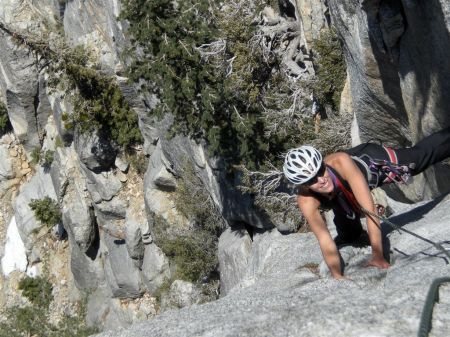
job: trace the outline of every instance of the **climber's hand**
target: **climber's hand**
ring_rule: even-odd
[[[371,259],[366,265],[366,267],[372,267],[370,266],[376,267],[382,269],[386,269],[390,267],[390,264],[382,257],[375,257],[375,256],[371,258]]]

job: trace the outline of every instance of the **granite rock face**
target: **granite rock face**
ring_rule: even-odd
[[[102,333],[98,337],[177,336],[334,336],[411,336],[417,334],[420,317],[429,286],[435,278],[448,275],[450,271],[445,256],[429,244],[407,234],[393,231],[384,223],[383,228],[390,246],[392,267],[386,270],[364,267],[370,256],[370,248],[347,247],[340,251],[346,265],[345,272],[349,280],[337,281],[319,272],[322,258],[313,234],[292,234],[283,236],[275,231],[255,236],[245,278],[224,297],[214,302],[164,313],[147,322],[136,324],[129,328]],[[436,242],[444,242],[450,234],[450,229],[447,224],[450,219],[448,211],[450,200],[448,196],[433,201],[403,208],[403,213],[392,216],[390,220]]]
[[[252,197],[243,195],[236,187],[240,181],[231,181],[219,158],[210,158],[205,146],[180,135],[169,139],[166,135],[172,121],[170,114],[158,122],[148,113],[157,103],[155,96],[140,93],[127,80],[120,54],[127,42],[124,32],[125,24],[116,20],[122,3],[118,0],[24,1],[0,0],[0,21],[13,29],[40,33],[45,23],[62,24],[65,38],[71,46],[82,44],[89,47],[99,62],[101,72],[114,76],[125,97],[138,116],[144,144],[136,149],[149,164],[144,177],[140,176],[114,146],[99,135],[87,136],[65,129],[62,115],[71,112],[72,104],[61,92],[54,92],[48,88],[45,74],[25,47],[17,47],[6,33],[0,33],[0,98],[5,101],[13,128],[14,142],[3,142],[0,148],[0,195],[14,196],[13,211],[21,236],[29,251],[29,262],[39,264],[41,257],[32,233],[40,226],[28,206],[30,199],[50,196],[61,205],[63,224],[68,236],[69,262],[75,288],[89,293],[87,321],[106,330],[116,329],[153,316],[157,313],[155,294],[174,273],[173,265],[152,237],[156,219],[163,218],[175,233],[189,230],[193,225],[175,206],[174,197],[180,182],[190,171],[228,227],[219,241],[221,298],[213,303],[199,305],[202,290],[178,279],[171,289],[164,309],[186,306],[191,308],[168,311],[146,324],[103,334],[109,336],[355,336],[367,334],[386,336],[409,336],[415,334],[426,290],[432,278],[449,273],[443,258],[428,245],[396,232],[389,232],[392,268],[384,271],[362,268],[370,253],[368,248],[344,247],[341,252],[350,280],[339,282],[330,279],[314,237],[310,234],[281,235],[279,231],[292,232],[296,224],[281,223],[273,224],[262,210],[254,207]],[[300,74],[314,75],[310,51],[311,42],[333,22],[343,43],[349,73],[340,110],[355,114],[353,139],[357,142],[378,138],[393,146],[410,145],[434,131],[450,125],[450,117],[446,110],[450,102],[449,58],[450,4],[443,0],[418,1],[414,0],[319,0],[281,0],[282,14],[266,9],[264,20],[282,20],[289,27],[300,28],[283,61]],[[395,221],[434,240],[442,241],[449,235],[447,211],[450,201],[436,199],[413,210],[389,200],[392,211],[405,213],[394,216]],[[449,176],[443,165],[437,165],[403,189],[388,192],[402,200],[419,200],[435,196],[447,188]],[[38,146],[44,151],[54,151],[54,159],[48,170],[30,165],[31,153]],[[5,224],[12,216],[1,207],[1,219]],[[19,139],[26,152],[17,152]]]
[[[229,228],[220,236],[218,248],[218,253],[220,277],[220,290],[221,296],[225,295],[242,280],[244,273],[248,266],[248,261],[251,254],[252,246],[252,241],[250,236],[245,229],[233,229]]]
[[[355,119],[359,140],[363,142],[373,139],[379,139],[389,146],[410,146],[432,133],[450,125],[450,116],[447,108],[450,103],[450,80],[444,75],[450,71],[450,61],[447,55],[450,45],[450,21],[448,17],[450,6],[449,1],[439,0],[428,1],[370,0],[356,2],[352,0],[332,0],[328,2],[331,18],[343,42]],[[437,196],[440,193],[446,192],[450,176],[449,171],[438,165],[435,169],[428,170],[423,181],[419,178],[413,189],[403,189],[399,194],[405,199],[416,201]]]

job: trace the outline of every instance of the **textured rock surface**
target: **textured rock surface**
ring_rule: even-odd
[[[307,43],[310,49],[312,41],[318,38],[322,30],[328,27],[329,23],[328,21],[329,19],[326,5],[326,1],[322,0],[295,0],[296,5],[297,9],[298,15],[302,25],[302,34]]]
[[[99,173],[102,171],[108,171],[115,162],[116,155],[117,151],[109,141],[104,137],[93,134],[90,135],[82,134],[75,138],[75,147],[82,163],[90,170]]]
[[[128,253],[128,251],[124,241],[106,234],[103,239],[108,250],[105,261],[105,271],[106,279],[112,291],[113,297],[124,298],[133,298],[140,297],[144,291],[143,286],[138,268],[136,267]]]
[[[443,257],[430,245],[404,233],[390,232],[388,236],[390,242],[392,267],[387,270],[365,268],[364,263],[369,257],[369,248],[352,248],[352,253],[342,254],[347,265],[346,273],[350,280],[338,281],[318,275],[317,264],[322,260],[313,234],[294,234],[283,236],[274,231],[256,238],[245,280],[226,296],[214,302],[162,314],[149,322],[137,324],[128,329],[99,334],[103,337],[166,336],[375,336],[411,336],[417,333],[421,311],[431,281],[438,276],[448,275],[450,268]],[[393,216],[391,220],[433,240],[444,242],[450,234],[448,223],[450,216],[447,210],[450,204],[450,197],[422,204],[399,215]]]
[[[163,253],[160,248],[155,245],[153,243],[145,245],[142,269],[143,276],[145,284],[148,290],[153,294],[164,282],[164,281],[170,277],[169,262],[167,258]]]
[[[179,280],[175,280],[171,285],[168,293],[162,298],[161,303],[161,312],[167,311],[167,310],[175,308],[180,308],[187,307],[199,303],[200,297],[200,291],[195,285],[190,282]]]
[[[92,201],[86,190],[86,180],[82,172],[76,153],[73,149],[58,148],[55,153],[55,157],[50,174],[59,199],[62,205],[62,213],[64,225],[76,244],[84,251],[88,250],[94,242],[96,234],[93,217]]]
[[[41,199],[47,196],[57,201],[57,199],[50,175],[42,169],[40,169],[28,184],[24,185],[16,199],[14,205],[13,205],[15,213],[17,226],[23,241],[27,249],[31,249],[33,245],[33,237],[30,235],[32,231],[39,228],[42,224],[36,220],[33,210],[29,207],[29,203],[34,199]]]
[[[68,235],[66,269],[70,268],[74,278],[63,277],[71,286],[88,292],[88,322],[105,329],[114,329],[156,315],[156,303],[153,295],[170,275],[169,260],[154,243],[150,234],[154,219],[162,216],[176,231],[189,229],[190,222],[174,208],[173,195],[189,161],[196,176],[228,224],[234,226],[238,223],[271,230],[274,226],[263,213],[253,207],[251,198],[242,196],[234,187],[239,182],[229,181],[219,159],[209,158],[203,146],[180,136],[168,140],[165,136],[172,118],[157,122],[147,113],[157,104],[155,97],[139,93],[125,78],[120,53],[126,43],[120,22],[116,20],[120,7],[120,0],[23,1],[0,0],[0,20],[15,28],[40,34],[43,28],[61,21],[69,44],[89,46],[103,73],[114,75],[126,98],[138,114],[144,145],[138,150],[151,158],[144,183],[128,164],[116,159],[116,148],[96,137],[88,139],[64,128],[62,114],[71,112],[71,103],[61,92],[51,93],[45,82],[45,74],[35,66],[35,58],[27,49],[13,45],[10,37],[0,33],[0,96],[6,102],[15,137],[2,143],[0,154],[1,224],[15,215],[23,238],[31,251],[27,259],[42,269],[41,257],[30,232],[38,226],[27,206],[30,199],[49,195],[60,202]],[[426,288],[433,276],[448,273],[448,268],[432,249],[397,233],[390,233],[393,267],[387,271],[361,268],[371,250],[351,247],[342,248],[341,253],[352,281],[337,282],[329,279],[314,238],[309,234],[283,236],[275,230],[261,234],[237,236],[228,230],[221,238],[220,253],[223,298],[212,304],[194,305],[188,310],[167,312],[145,325],[111,335],[136,336],[237,336],[304,336],[354,335],[409,336],[415,334]],[[292,41],[283,61],[300,71],[314,73],[309,53],[310,45],[332,18],[342,39],[348,66],[348,81],[342,97],[341,111],[355,114],[354,140],[364,141],[376,137],[396,145],[409,145],[431,132],[450,124],[447,108],[450,102],[449,60],[449,2],[444,0],[416,1],[385,0],[343,1],[281,0],[282,20],[301,24],[301,34]],[[441,204],[436,201],[398,218],[411,228],[433,238],[448,237],[448,229],[443,225],[447,218],[448,200]],[[445,171],[438,165],[402,191],[389,191],[399,198],[417,200],[432,196],[448,187]],[[49,174],[37,164],[35,175],[26,158],[37,145],[56,152]],[[172,292],[176,307],[198,303],[198,290],[177,281]],[[17,276],[6,285],[1,279],[0,305],[9,302],[2,297],[17,297]],[[18,193],[14,214],[4,205]],[[293,231],[292,223],[277,224],[278,230]],[[392,210],[405,209],[402,205],[389,201]],[[53,278],[60,280],[59,268],[53,268]],[[131,301],[121,297],[139,297]],[[281,19],[272,11],[272,18]],[[17,140],[22,141],[26,154]]]
[[[121,23],[116,19],[120,12],[120,0],[105,1],[99,0],[92,1],[74,0],[65,2],[64,21],[64,26],[71,28],[66,30],[67,37],[74,45],[81,44],[90,45],[94,52],[101,62],[109,71],[113,70],[120,73],[123,69],[119,60],[120,47],[123,43],[124,39]]]
[[[389,145],[398,146],[412,145],[425,136],[450,124],[450,116],[447,108],[450,103],[450,80],[444,75],[450,71],[450,60],[447,55],[450,45],[450,21],[447,16],[450,11],[450,2],[442,0],[425,1],[375,0],[367,0],[358,3],[352,0],[332,0],[328,2],[332,19],[340,35],[343,39],[353,105],[361,141],[380,139]],[[440,172],[429,171],[425,173],[426,184],[419,180],[415,183],[416,187],[403,192],[407,198],[416,201],[435,196],[439,193],[446,192],[450,176],[447,169],[437,168]]]
[[[220,277],[220,292],[221,296],[225,295],[236,285],[241,281],[247,268],[249,258],[251,254],[252,246],[252,241],[248,232],[244,229],[234,229],[229,228],[219,237],[218,254]]]

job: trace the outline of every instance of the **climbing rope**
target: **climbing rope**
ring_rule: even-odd
[[[402,231],[411,235],[432,245],[446,255],[449,259],[450,261],[450,252],[445,249],[442,245],[436,242],[432,241],[417,234],[411,231],[397,225],[387,219],[387,217],[379,215],[367,210],[361,206],[360,207],[361,211],[367,215],[370,216],[375,217],[381,220],[396,230]]]
[[[431,322],[432,320],[432,316],[434,304],[439,301],[439,292],[438,290],[440,285],[447,282],[450,282],[450,277],[442,277],[434,280],[430,286],[423,308],[419,326],[418,337],[428,337],[430,331],[432,326]]]

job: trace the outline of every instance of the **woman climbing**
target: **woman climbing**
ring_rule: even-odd
[[[333,277],[337,279],[343,278],[339,254],[336,243],[351,243],[358,240],[363,232],[360,220],[364,210],[371,213],[377,212],[370,190],[390,182],[404,182],[411,176],[417,175],[430,166],[445,159],[450,157],[450,127],[425,138],[411,148],[393,149],[373,143],[362,144],[343,152],[337,152],[322,158],[321,154],[317,149],[306,145],[289,150],[286,155],[283,170],[286,177],[290,182],[298,186],[297,203],[302,213],[308,222],[319,243],[325,261],[328,266]],[[385,269],[391,265],[384,259],[381,232],[378,218],[371,216],[367,216],[367,228],[373,255],[367,265]],[[333,208],[334,214],[334,221],[337,230],[338,236],[333,240],[320,212],[319,207]]]

